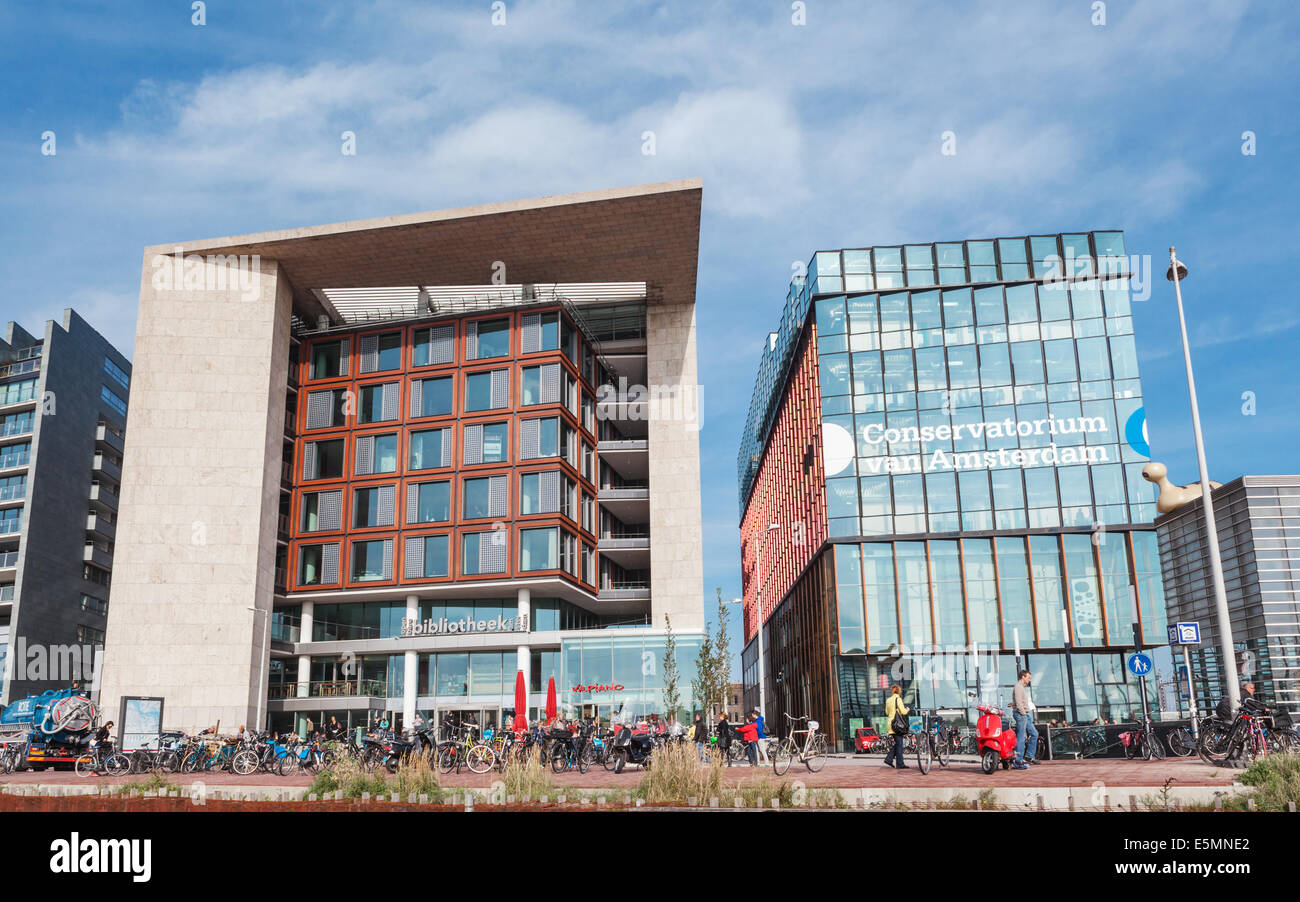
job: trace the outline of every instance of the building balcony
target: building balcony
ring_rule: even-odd
[[[36,373],[40,371],[40,366],[41,362],[40,357],[36,358],[0,365],[0,378]]]
[[[19,551],[0,552],[0,575],[8,576],[12,577],[16,571],[17,566]]]
[[[93,472],[97,475],[102,476],[117,484],[121,483],[121,466],[104,454],[98,453],[94,455],[93,468]]]
[[[115,522],[111,520],[101,513],[92,512],[87,515],[86,524],[86,530],[105,540],[112,541],[115,537]]]
[[[95,482],[90,486],[89,499],[92,503],[112,512],[116,512],[119,504],[119,496],[107,484]]]
[[[124,433],[115,427],[102,423],[97,426],[96,437],[96,442],[98,450],[110,450],[121,456],[124,450]]]
[[[25,501],[26,493],[26,484],[18,484],[0,487],[0,508],[20,505]]]
[[[104,541],[89,541],[84,545],[83,561],[97,566],[106,570],[110,570],[112,566],[112,544]]]
[[[27,422],[13,422],[0,426],[0,439],[23,435],[30,435],[33,430],[32,424]]]
[[[651,596],[649,581],[632,581],[612,582],[598,590],[598,598],[602,601],[649,601]]]
[[[350,680],[348,681],[313,681],[305,684],[307,691],[300,694],[300,687],[304,685],[296,682],[278,684],[270,686],[268,692],[268,699],[290,699],[300,697],[323,698],[369,697],[374,698],[386,698],[386,683],[380,680]]]
[[[4,475],[14,475],[26,469],[30,461],[30,450],[24,447],[21,451],[12,451],[0,454],[0,471],[7,471]]]

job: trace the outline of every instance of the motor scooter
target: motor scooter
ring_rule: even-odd
[[[637,764],[643,769],[649,769],[653,755],[654,743],[652,736],[647,732],[634,732],[625,725],[619,728],[612,743],[612,751],[615,756],[613,771],[620,774],[628,764]]]
[[[994,773],[1000,762],[1002,769],[1009,769],[1014,759],[1017,739],[1015,730],[1004,729],[1001,709],[981,703],[977,708],[981,715],[977,721],[977,737],[981,768],[986,775]]]

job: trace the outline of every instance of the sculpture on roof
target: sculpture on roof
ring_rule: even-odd
[[[1146,480],[1156,485],[1160,490],[1155,504],[1159,513],[1169,513],[1189,502],[1196,500],[1202,496],[1202,487],[1199,483],[1183,486],[1173,485],[1167,477],[1167,469],[1164,464],[1154,461],[1143,467],[1142,474]],[[1212,489],[1221,487],[1221,482],[1209,481]]]

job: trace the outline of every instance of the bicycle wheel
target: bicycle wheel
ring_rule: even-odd
[[[1201,725],[1200,734],[1198,738],[1197,751],[1203,761],[1214,766],[1226,766],[1234,751],[1230,728],[1216,721],[1207,721]]]
[[[456,765],[456,761],[457,755],[455,746],[451,745],[444,745],[438,750],[437,757],[437,765],[440,772],[447,775]]]
[[[94,775],[97,771],[97,758],[92,754],[83,754],[77,758],[74,767],[76,774],[81,777],[86,777]]]
[[[788,738],[772,749],[770,756],[774,772],[778,776],[783,775],[787,772],[797,752],[792,740]]]
[[[823,734],[818,733],[814,737],[812,744],[804,760],[805,765],[810,772],[815,773],[820,771],[826,764],[829,756],[828,745]]]
[[[181,771],[186,774],[193,773],[198,768],[203,756],[202,751],[194,751],[185,756],[181,766]]]
[[[246,776],[256,772],[258,765],[258,759],[255,753],[249,750],[245,750],[237,753],[232,762],[232,768],[235,773],[242,776]]]
[[[1170,752],[1177,757],[1187,757],[1195,751],[1196,746],[1190,731],[1186,728],[1180,727],[1170,732],[1166,739]]]
[[[1164,760],[1166,756],[1164,745],[1153,730],[1148,734],[1147,743],[1150,747],[1149,758],[1156,760]]]
[[[551,768],[554,773],[559,774],[568,768],[568,754],[561,748],[557,748],[552,755],[551,762]]]
[[[923,775],[928,775],[931,769],[933,760],[933,749],[931,745],[931,738],[928,733],[923,733],[916,736],[916,755],[918,768]]]
[[[952,748],[950,737],[942,737],[937,739],[935,747],[935,754],[938,761],[942,767],[948,767],[950,762]]]
[[[118,777],[126,775],[131,772],[131,761],[123,753],[112,753],[105,762],[105,769],[110,776]]]
[[[475,745],[466,756],[466,762],[472,773],[483,774],[489,772],[495,763],[495,755],[490,747],[483,745]]]

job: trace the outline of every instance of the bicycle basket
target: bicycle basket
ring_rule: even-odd
[[[1275,729],[1293,729],[1294,725],[1291,715],[1286,709],[1279,708],[1273,715],[1273,721]]]
[[[1216,717],[1225,722],[1230,721],[1233,715],[1233,707],[1230,699],[1224,698],[1217,703],[1215,710]]]

